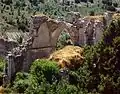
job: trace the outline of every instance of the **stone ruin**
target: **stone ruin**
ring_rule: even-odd
[[[4,70],[4,84],[11,82],[17,72],[22,71],[26,72],[29,70],[30,66],[34,60],[40,58],[44,58],[49,57],[49,56],[55,49],[58,38],[62,31],[64,30],[71,35],[70,36],[70,37],[74,44],[77,45],[87,45],[85,44],[91,45],[96,43],[100,40],[104,29],[107,24],[109,23],[107,19],[105,18],[107,14],[104,16],[93,16],[81,18],[77,18],[77,20],[73,20],[72,24],[65,21],[59,21],[51,19],[46,16],[42,15],[36,15],[32,17],[31,16],[30,25],[30,31],[28,39],[26,40],[20,45],[16,47],[12,47],[14,48],[10,50],[6,56],[7,63]],[[104,22],[105,21],[107,22]]]
[[[18,46],[18,45],[19,44],[14,41],[9,41],[9,40],[4,38],[0,38],[0,57],[6,58],[4,57],[6,56],[8,51],[10,51],[14,48]]]

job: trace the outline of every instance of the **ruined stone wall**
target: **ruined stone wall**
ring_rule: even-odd
[[[77,37],[76,41],[79,45],[94,44],[98,42],[102,36],[102,34],[104,30],[104,26],[105,26],[103,21],[103,17],[100,16],[98,19],[98,16],[93,16],[95,17],[90,16],[89,17],[81,18],[80,18],[75,22],[73,23],[74,27],[75,25],[78,31],[76,31],[80,33],[78,34],[77,32],[76,34],[78,38]]]
[[[49,57],[49,56],[55,49],[56,44],[61,32],[65,29],[70,35],[71,39],[72,40],[74,44],[83,45],[89,44],[91,45],[96,43],[101,39],[104,28],[106,24],[104,24],[104,20],[98,19],[99,17],[94,16],[94,17],[77,18],[77,19],[71,21],[74,21],[70,23],[62,21],[58,21],[54,20],[42,15],[38,15],[31,17],[30,24],[30,31],[28,39],[23,42],[22,45],[18,46],[19,47],[13,46],[9,46],[12,44],[7,42],[8,45],[5,44],[7,43],[3,40],[0,40],[0,52],[3,56],[4,52],[5,54],[6,48],[9,49],[10,53],[7,56],[7,60],[8,66],[5,67],[5,71],[7,68],[7,70],[5,73],[6,76],[7,74],[8,81],[11,81],[11,78],[17,73],[15,72],[24,71],[28,71],[33,61],[38,58],[42,58]],[[106,19],[106,23],[108,24],[109,23]],[[101,16],[102,18],[104,17],[102,16]],[[111,20],[111,15],[110,18]]]
[[[106,26],[109,25],[112,20],[112,16],[115,14],[112,12],[105,12],[104,15],[104,17],[106,21]]]
[[[104,24],[102,21],[98,20],[90,19],[87,24],[85,28],[85,32],[84,30],[85,36],[84,34],[85,38],[85,44],[91,45],[95,44],[101,39],[103,32],[104,28],[103,30],[104,26],[103,28]]]
[[[1,57],[5,56],[6,49],[5,44],[5,43],[4,39],[0,39],[0,55]]]
[[[7,39],[0,38],[0,55],[1,57],[5,57],[8,51],[11,51],[13,48],[18,46],[18,44],[16,42],[7,40]]]
[[[74,44],[82,45],[89,44],[91,41],[91,44],[94,44],[99,41],[102,35],[104,28],[103,30],[104,23],[100,19],[82,18],[76,18],[79,20],[73,20],[72,24],[62,21],[57,21],[49,18],[45,16],[37,15],[33,17],[32,16],[30,32],[30,37],[33,37],[33,41],[31,47],[32,59],[34,60],[38,58],[49,57],[50,54],[54,51],[58,38],[59,37],[61,32],[65,29],[70,34],[71,40],[72,40]]]

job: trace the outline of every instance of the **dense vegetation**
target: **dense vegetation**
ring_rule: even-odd
[[[3,75],[4,67],[6,63],[4,59],[2,58],[0,58],[0,85],[2,85],[3,84],[2,79],[3,79]]]
[[[63,31],[63,33],[62,31],[58,39],[56,47],[57,50],[62,48],[69,44],[72,44],[71,40],[70,42],[70,37],[69,33],[67,33]]]

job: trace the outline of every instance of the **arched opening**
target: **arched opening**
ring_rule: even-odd
[[[70,33],[65,29],[60,33],[60,34],[57,40],[56,46],[56,50],[58,50],[68,45],[73,45],[73,41],[72,41]]]

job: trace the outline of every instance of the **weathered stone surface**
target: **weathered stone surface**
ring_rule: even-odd
[[[6,39],[0,38],[0,56],[5,57],[5,56],[7,52],[7,51],[11,51],[13,48],[19,46],[17,45],[19,44],[14,41],[10,41]]]
[[[38,30],[37,37],[35,37],[32,45],[32,48],[38,48],[48,46],[50,45],[50,39],[51,41],[50,37],[50,34],[49,29],[46,22],[42,24]]]
[[[106,21],[106,25],[109,25],[112,20],[113,14],[115,13],[111,12],[105,12],[104,15],[104,17]]]
[[[0,56],[5,56],[6,49],[5,45],[6,47],[5,40],[4,39],[0,39]]]
[[[70,34],[70,37],[74,44],[82,45],[89,44],[96,44],[94,43],[98,42],[102,35],[104,28],[103,16],[91,16],[83,18],[80,18],[80,15],[77,13],[73,13],[75,17],[75,19],[73,16],[72,24],[62,21],[58,21],[48,18],[40,16],[41,17],[35,16],[32,17],[33,22],[31,24],[31,31],[32,29],[30,36],[33,37],[34,37],[31,48],[36,49],[46,48],[50,48],[51,49],[50,53],[51,52],[55,49],[52,48],[55,48],[58,38],[61,32],[64,30]],[[39,24],[36,30],[36,24]],[[39,23],[40,20],[40,25]],[[37,20],[38,18],[38,22]],[[49,54],[48,55],[49,57]]]
[[[31,23],[30,22],[31,26],[32,27],[34,27],[31,29],[38,29],[42,23],[44,23],[47,19],[48,21],[48,17],[47,17],[44,15],[43,15],[39,14],[41,15],[36,15],[31,17]],[[31,24],[32,22],[34,24]]]
[[[76,33],[76,34],[78,38],[77,37],[76,41],[79,45],[94,44],[98,42],[102,35],[104,28],[104,21],[103,16],[87,16],[89,17],[81,18],[75,22],[74,23],[74,27],[75,25],[78,31],[76,31],[80,33]]]

